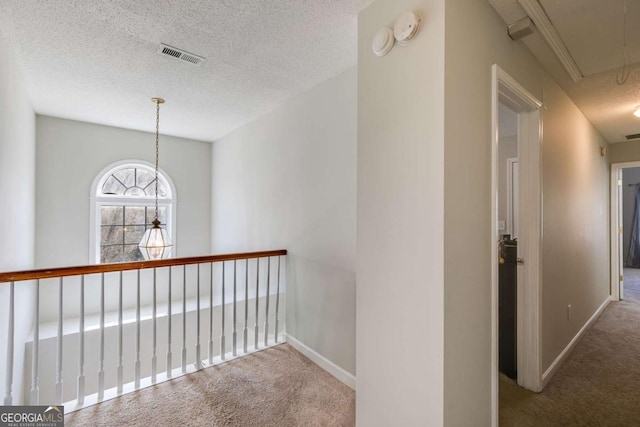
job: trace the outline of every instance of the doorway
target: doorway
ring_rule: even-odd
[[[640,303],[640,162],[629,162],[625,163],[612,164],[611,171],[611,246],[612,264],[611,285],[612,299]]]
[[[540,391],[542,382],[540,346],[540,279],[541,217],[541,108],[543,104],[494,63],[493,68],[492,121],[492,185],[491,198],[492,298],[492,425],[498,426],[499,384],[501,344],[500,339],[500,306],[501,302],[500,281],[500,257],[507,261],[503,254],[513,258],[512,279],[513,295],[502,293],[515,307],[511,327],[513,331],[513,375],[520,386],[533,391]],[[500,121],[501,109],[503,116],[513,114],[516,129],[514,141],[516,147],[515,154],[501,153],[500,146],[501,125]],[[507,195],[504,205],[500,203],[500,177],[501,165],[511,175],[503,180]],[[501,252],[507,243],[510,247],[511,253]]]
[[[518,129],[518,114],[502,102],[499,102],[498,113],[498,220],[499,243],[498,292],[499,304],[498,317],[499,331],[498,336],[499,358],[499,373],[517,382],[517,314],[518,262],[519,190]]]

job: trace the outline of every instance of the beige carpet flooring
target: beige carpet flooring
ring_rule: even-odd
[[[593,326],[577,344],[574,350],[543,392],[539,394],[532,393],[520,388],[505,376],[500,379],[500,407],[499,418],[501,427],[517,426],[522,427],[528,426],[543,427],[548,426],[623,427],[640,426],[640,304],[631,302],[612,302]]]
[[[623,276],[624,280],[623,284],[624,288],[623,296],[625,301],[630,301],[640,303],[640,269],[634,268],[624,268]]]
[[[317,366],[290,346],[284,344],[182,377],[69,414],[65,418],[65,426],[141,426],[238,426],[283,427],[306,426],[355,426],[355,392]]]

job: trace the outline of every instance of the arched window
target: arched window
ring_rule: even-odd
[[[97,176],[92,186],[91,243],[91,260],[96,263],[129,262],[143,260],[138,244],[147,228],[151,228],[155,215],[155,174],[153,165],[139,161],[127,161],[110,165]],[[175,243],[175,208],[176,196],[173,184],[165,173],[158,171],[158,218]]]

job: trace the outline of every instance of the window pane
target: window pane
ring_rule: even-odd
[[[101,240],[100,244],[104,245],[123,244],[123,226],[101,226]]]
[[[136,169],[128,168],[129,169],[124,169],[117,172],[113,174],[119,181],[123,183],[126,188],[135,186],[135,175]]]
[[[162,180],[158,180],[158,198],[162,199],[163,198],[168,198],[168,192],[166,187],[163,183]],[[155,196],[155,183],[151,183],[146,189],[146,194],[150,196]]]
[[[142,226],[127,226],[125,230],[125,244],[138,244],[142,238],[144,234],[146,228],[143,224]]]
[[[101,214],[101,225],[121,225],[123,222],[123,208],[116,206],[102,206],[100,214]]]
[[[165,207],[160,206],[158,209],[158,219],[160,220],[161,224],[166,226],[166,214],[167,208]],[[146,224],[151,227],[153,221],[155,217],[155,207],[150,207],[148,208],[147,209],[147,220]]]
[[[122,195],[126,189],[121,183],[112,176],[110,176],[105,182],[102,187],[101,192],[103,194]]]
[[[145,217],[145,207],[133,207],[127,206],[125,209],[125,225],[144,225]]]
[[[123,246],[107,246],[105,247],[101,247],[101,263],[123,262]]]
[[[146,190],[148,189],[146,187],[154,186],[153,182],[155,178],[155,173],[142,169],[137,169],[137,186]],[[147,190],[146,194],[149,195],[150,193]]]
[[[143,189],[142,189],[138,187],[131,187],[126,190],[125,195],[131,197],[145,197],[146,195]]]
[[[126,262],[128,262],[143,261],[144,259],[141,252],[140,251],[138,246],[137,243],[133,245],[126,245],[124,250],[125,252],[125,258]]]
[[[158,186],[158,198],[168,198],[168,191],[165,185],[159,179]]]

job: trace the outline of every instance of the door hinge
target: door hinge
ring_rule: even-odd
[[[624,228],[620,227],[618,229],[619,234],[623,234],[623,229]]]
[[[623,282],[623,275],[620,275],[619,277],[619,281],[622,282]]]
[[[617,184],[618,186],[622,186],[622,180],[619,179],[617,182]]]

